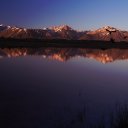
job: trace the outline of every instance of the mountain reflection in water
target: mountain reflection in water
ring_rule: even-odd
[[[117,60],[124,60],[128,59],[128,49],[108,49],[104,50],[98,49],[80,48],[7,48],[1,49],[0,47],[0,58],[7,57],[15,57],[31,55],[32,56],[42,56],[44,58],[56,60],[64,62],[69,60],[73,58],[74,57],[81,57],[94,59],[104,64],[109,62],[113,62]]]
[[[19,127],[28,128],[96,128],[101,128],[103,123],[105,128],[117,128],[117,125],[114,127],[108,127],[111,125],[112,121],[117,124],[118,122],[118,111],[121,111],[126,114],[126,119],[123,117],[128,123],[128,108],[126,110],[125,104],[128,106],[128,65],[126,61],[113,63],[104,65],[104,63],[113,62],[117,60],[124,60],[128,58],[128,49],[108,49],[104,50],[98,49],[76,48],[44,48],[8,48],[0,49],[0,107],[0,117],[2,124],[0,123],[1,128],[3,128],[2,123],[6,128],[21,128]],[[93,59],[94,59],[102,63],[99,63],[93,60]],[[83,58],[91,58],[92,60],[86,59]],[[119,119],[122,119],[122,114]],[[61,63],[57,61],[63,61]],[[66,61],[66,63],[62,63]],[[120,106],[122,107],[120,110]]]

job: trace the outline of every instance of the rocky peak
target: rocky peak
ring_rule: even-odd
[[[64,31],[72,30],[72,28],[67,25],[64,25],[60,26],[54,26],[50,28],[56,32],[61,31],[65,30]]]
[[[49,30],[49,28],[44,27],[43,30]]]
[[[118,30],[116,28],[109,26],[104,27],[105,30],[111,32],[116,32]]]
[[[72,30],[72,28],[67,25],[62,25],[64,26],[61,26],[63,30]]]
[[[107,32],[105,31],[110,32],[114,32],[119,31],[115,28],[110,26],[106,26],[102,28],[101,28],[95,31],[100,32]]]

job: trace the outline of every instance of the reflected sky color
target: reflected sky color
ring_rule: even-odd
[[[45,59],[40,56],[19,56],[21,57],[6,58],[6,57],[0,60],[0,96],[0,105],[1,103],[0,109],[0,119],[2,119],[5,126],[18,127],[27,125],[29,127],[36,126],[54,128],[52,126],[59,127],[60,123],[66,128],[68,127],[70,128],[70,123],[73,119],[77,120],[78,114],[84,111],[84,107],[86,106],[87,112],[88,122],[95,122],[100,119],[101,115],[107,114],[113,110],[114,110],[117,103],[124,104],[128,102],[128,83],[127,79],[128,73],[128,62],[123,60],[123,63],[119,61],[115,63],[110,63],[106,65],[103,64],[91,59],[79,58],[74,58],[68,61],[63,63],[59,61],[53,60]],[[75,128],[76,123],[74,127]]]
[[[84,30],[87,29],[95,29],[104,26],[108,25],[116,27],[121,29],[125,29],[128,30],[128,24],[127,26],[128,21],[127,14],[128,10],[127,5],[128,5],[128,1],[126,0],[120,1],[122,0],[81,0],[77,1],[71,0],[23,0],[12,0],[11,2],[8,0],[1,0],[0,3],[0,23],[6,24],[9,25],[14,25],[26,27],[38,28],[43,27],[47,27],[57,25],[67,24],[76,29]]]
[[[43,58],[45,58],[51,60],[56,60],[61,62],[65,62],[70,60],[74,58],[75,58],[79,59],[80,57],[93,59],[103,64],[113,63],[114,62],[116,63],[118,61],[128,60],[128,49],[118,49],[116,48],[103,50],[101,49],[81,48],[63,48],[47,47],[43,47],[41,48],[0,48],[0,57],[1,59],[6,57],[10,58],[14,57],[27,56],[39,56]]]

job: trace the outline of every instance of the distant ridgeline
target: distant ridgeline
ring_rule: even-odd
[[[96,41],[102,41],[119,42],[128,42],[128,32],[126,31],[122,31],[117,29],[113,27],[108,26],[106,27],[101,28],[94,31],[79,31],[75,30],[70,27],[66,25],[50,27],[51,28],[33,29],[29,29],[25,28],[15,27],[0,25],[0,38],[11,39],[9,38],[15,39],[19,39],[32,40],[30,39],[37,40],[54,40],[52,39],[61,40],[79,40]]]

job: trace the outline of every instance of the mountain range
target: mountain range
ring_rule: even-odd
[[[103,27],[99,29],[91,31],[78,31],[73,29],[67,25],[58,26],[48,27],[50,28],[34,29],[30,29],[17,27],[7,26],[1,24],[0,27],[0,38],[6,38],[23,39],[50,39],[50,40],[54,39],[58,39],[75,40],[92,40],[108,41],[119,42],[124,41],[128,42],[128,31],[123,31],[110,26]]]

